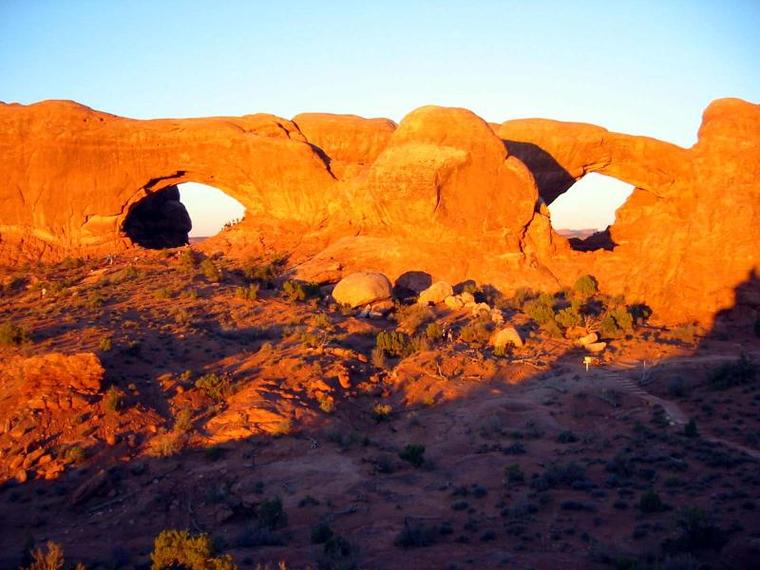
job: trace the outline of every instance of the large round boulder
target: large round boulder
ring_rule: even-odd
[[[387,299],[391,297],[392,293],[392,286],[390,281],[384,274],[376,272],[357,272],[344,277],[335,287],[332,294],[333,298],[340,304],[355,307]]]

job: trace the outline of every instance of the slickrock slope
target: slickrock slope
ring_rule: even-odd
[[[509,291],[524,285],[551,289],[571,283],[581,274],[594,273],[604,291],[648,303],[662,320],[710,322],[718,310],[733,306],[735,289],[757,270],[760,245],[760,106],[734,99],[714,101],[705,112],[698,143],[688,150],[650,138],[612,133],[598,126],[533,119],[491,125],[465,109],[423,107],[407,115],[397,127],[392,121],[344,115],[302,114],[290,121],[264,114],[225,118],[138,121],[101,113],[71,102],[50,101],[28,106],[0,104],[0,170],[5,175],[0,191],[0,259],[7,264],[29,259],[57,260],[68,255],[100,255],[136,246],[124,230],[142,199],[189,180],[219,187],[247,207],[246,221],[213,241],[213,246],[237,255],[261,247],[290,253],[296,274],[305,278],[356,270],[381,270],[393,278],[412,269],[454,282],[470,278]],[[595,240],[607,248],[580,252],[552,230],[546,206],[588,171],[610,175],[637,186],[608,232]],[[151,227],[185,228],[181,208],[169,208],[181,221]]]

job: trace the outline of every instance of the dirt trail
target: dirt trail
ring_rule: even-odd
[[[667,418],[673,425],[684,426],[690,420],[689,416],[676,402],[656,396],[645,389],[648,376],[652,370],[661,370],[667,368],[682,367],[689,364],[715,364],[735,360],[735,355],[706,355],[700,356],[671,358],[664,362],[649,363],[649,367],[645,368],[642,362],[621,362],[617,364],[615,369],[607,369],[597,368],[590,372],[593,379],[608,379],[616,381],[617,385],[626,392],[641,399],[651,406],[658,405],[664,409]],[[755,459],[760,461],[760,451],[752,449],[735,442],[726,439],[708,435],[702,435],[704,440],[722,445],[744,453]],[[637,369],[640,376],[636,379],[632,378],[632,373]],[[758,356],[758,351],[747,351],[747,355]]]

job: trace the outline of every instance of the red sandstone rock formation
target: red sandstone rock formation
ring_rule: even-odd
[[[733,306],[736,287],[748,280],[760,262],[760,106],[733,99],[715,101],[705,112],[698,143],[689,150],[648,138],[608,132],[597,126],[535,119],[489,124],[467,110],[425,107],[411,113],[397,126],[389,120],[340,115],[302,114],[290,121],[269,115],[199,119],[138,121],[101,113],[70,102],[50,101],[28,106],[0,104],[0,170],[5,175],[0,192],[0,260],[10,264],[25,259],[59,259],[67,255],[99,255],[136,246],[124,229],[146,198],[187,180],[219,187],[247,207],[246,221],[215,241],[235,253],[253,244],[291,252],[298,275],[323,275],[327,266],[353,270],[382,270],[392,278],[414,269],[454,283],[468,277],[509,291],[524,285],[553,289],[571,282],[582,273],[594,273],[604,291],[649,303],[663,320],[711,320],[718,310]],[[637,186],[606,235],[608,249],[580,252],[552,230],[546,206],[587,172],[601,172]],[[157,200],[173,219],[157,221],[152,227],[184,228],[181,211],[168,200]]]

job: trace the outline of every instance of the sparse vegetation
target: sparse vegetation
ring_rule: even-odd
[[[394,357],[406,357],[414,352],[414,348],[408,335],[404,333],[396,331],[382,331],[377,334],[376,341],[376,348],[382,351],[383,355]]]
[[[124,397],[124,393],[114,385],[113,385],[108,388],[103,397],[102,404],[103,410],[109,413],[114,413],[120,410],[122,406]]]
[[[318,297],[320,292],[319,284],[315,283],[290,279],[284,282],[282,286],[282,290],[285,297],[292,302],[302,302],[314,297]]]
[[[200,390],[210,398],[220,402],[224,401],[232,392],[232,383],[228,377],[214,373],[210,373],[202,376],[196,380],[195,387]]]
[[[237,570],[237,566],[229,555],[217,556],[211,537],[207,534],[201,533],[193,535],[189,531],[169,529],[163,531],[155,538],[153,551],[150,556],[151,562],[151,570],[160,570],[178,567],[182,567],[191,570]]]
[[[425,462],[425,446],[421,444],[407,444],[399,454],[399,458],[409,463],[413,466],[417,468],[421,467]]]
[[[750,383],[756,380],[758,373],[758,366],[752,362],[746,354],[742,354],[737,360],[722,365],[712,372],[709,377],[709,382],[712,388],[718,390],[724,390],[732,387]]]
[[[258,295],[260,286],[258,283],[253,283],[246,286],[237,287],[235,290],[235,297],[248,301],[255,301],[258,299]]]
[[[598,283],[595,277],[587,274],[582,276],[577,279],[573,287],[574,293],[583,299],[587,299],[597,294],[598,292]]]
[[[206,257],[201,263],[199,268],[204,277],[211,283],[219,283],[222,279],[222,272],[220,268],[210,259]]]
[[[19,346],[30,341],[30,335],[24,328],[10,321],[0,324],[0,344],[12,345]]]

